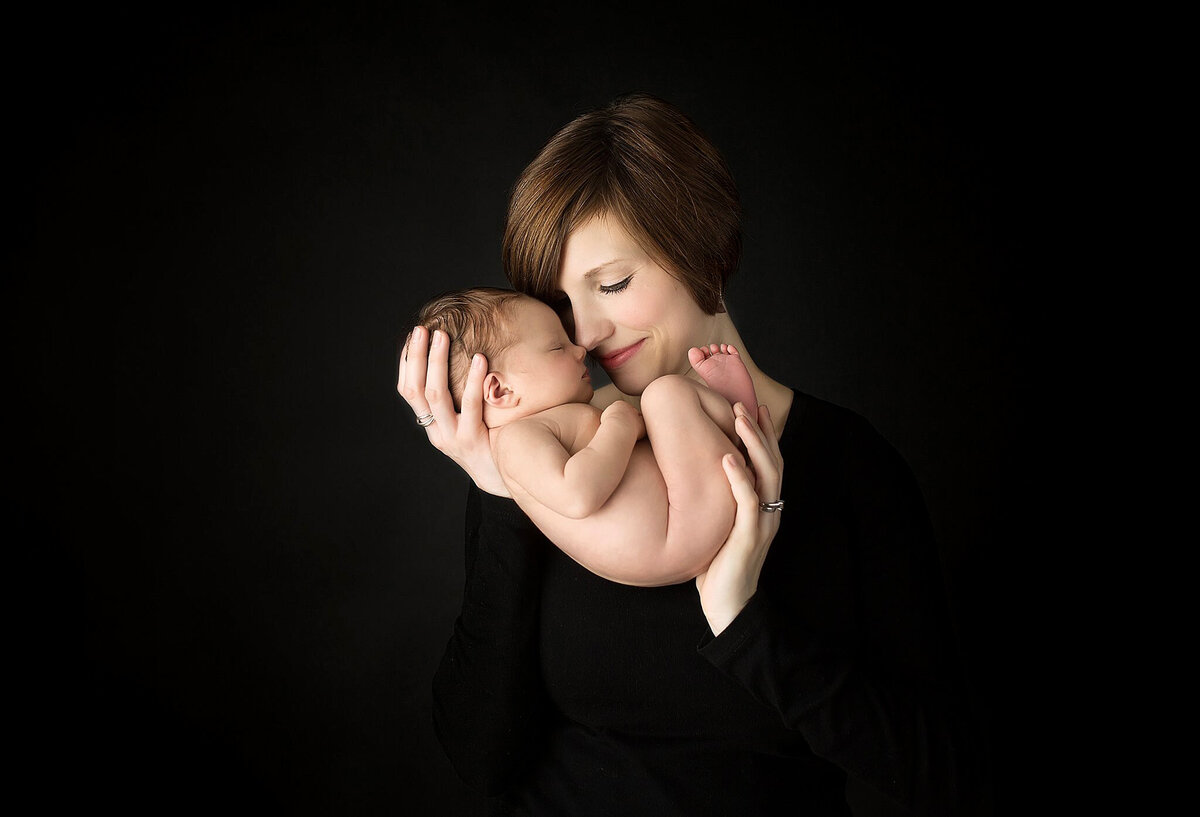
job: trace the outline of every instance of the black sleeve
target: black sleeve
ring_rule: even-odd
[[[540,742],[544,709],[544,695],[537,660],[538,616],[542,570],[548,542],[512,501],[482,493],[472,484],[468,498],[466,517],[466,578],[462,608],[433,681],[433,714],[435,731],[455,770],[469,786],[488,795],[502,793],[537,753],[530,749]]]
[[[957,656],[931,524],[915,477],[897,452],[863,420],[853,424],[847,434],[841,486],[830,494],[839,523],[824,534],[845,542],[853,561],[852,582],[844,591],[854,596],[854,636],[842,639],[819,635],[810,624],[797,619],[784,596],[796,577],[771,576],[726,630],[700,647],[703,655],[779,713],[787,727],[800,731],[813,751],[846,771],[851,792],[857,786],[872,797],[913,814],[979,814],[984,793],[984,760]],[[797,546],[825,546],[819,542],[788,542]]]

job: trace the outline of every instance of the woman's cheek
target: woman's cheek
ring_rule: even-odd
[[[661,317],[659,305],[651,301],[641,300],[627,311],[626,319],[629,327],[641,331],[653,331],[661,322]]]
[[[661,334],[663,329],[672,322],[675,298],[686,295],[686,291],[675,292],[673,288],[662,288],[642,289],[629,299],[628,304],[627,317],[630,325],[643,331],[651,331],[655,334]]]

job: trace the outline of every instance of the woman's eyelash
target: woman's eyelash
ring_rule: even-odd
[[[610,294],[622,291],[628,286],[631,281],[633,276],[631,275],[613,285],[602,285],[599,287],[601,291],[606,294]]]

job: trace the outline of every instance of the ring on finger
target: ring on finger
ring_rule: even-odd
[[[761,512],[774,513],[782,511],[784,507],[784,502],[782,499],[772,502],[759,502],[759,509]]]
[[[417,424],[422,427],[427,427],[435,421],[434,415],[430,413],[418,416],[416,419]]]

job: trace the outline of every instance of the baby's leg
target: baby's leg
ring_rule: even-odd
[[[720,460],[729,452],[741,457],[732,441],[736,436],[732,407],[727,399],[713,390],[680,375],[668,375],[654,380],[641,395],[641,407],[650,444],[667,489],[668,519],[662,563],[678,571],[680,581],[693,577],[706,568],[732,527],[736,506]]]
[[[696,371],[709,387],[727,399],[731,405],[740,401],[753,416],[757,416],[758,404],[752,378],[734,346],[725,344],[712,344],[708,347],[694,347],[689,350],[689,360]]]

